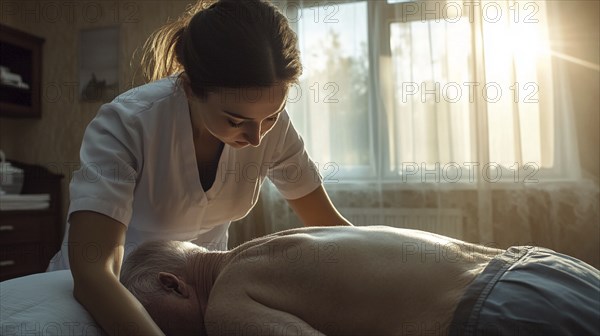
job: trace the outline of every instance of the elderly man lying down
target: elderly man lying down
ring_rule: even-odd
[[[210,252],[189,242],[152,242],[141,246],[128,257],[123,266],[121,282],[136,296],[167,335],[421,335],[585,335],[600,334],[600,271],[581,261],[544,248],[532,247],[512,247],[507,250],[492,249],[421,231],[374,226],[370,227],[311,227],[289,230],[256,239],[227,252]]]

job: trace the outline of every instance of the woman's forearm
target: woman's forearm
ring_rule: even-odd
[[[71,224],[69,232],[69,259],[74,282],[74,297],[81,303],[108,335],[164,335],[141,304],[119,281],[120,270],[123,259],[126,226],[111,218],[101,214],[89,211],[79,211],[71,214],[70,219]],[[88,256],[87,249],[90,245],[100,252],[92,257]]]

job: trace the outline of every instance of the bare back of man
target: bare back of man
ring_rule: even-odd
[[[305,228],[289,230],[256,239],[230,251],[224,261],[224,265],[212,288],[204,320],[208,334],[278,335],[393,335],[409,333],[446,334],[455,309],[466,288],[494,256],[500,254],[504,250],[486,248],[446,237],[420,231],[375,226],[369,227]]]

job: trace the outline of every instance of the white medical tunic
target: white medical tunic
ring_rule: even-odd
[[[201,185],[194,147],[192,125],[185,93],[176,80],[175,75],[127,91],[101,107],[97,115],[86,128],[80,152],[81,167],[74,174],[70,183],[70,205],[67,217],[67,228],[61,249],[51,261],[48,270],[68,269],[68,219],[71,213],[82,210],[94,211],[110,217],[127,226],[125,255],[142,242],[161,239],[192,241],[213,250],[227,249],[227,232],[230,222],[245,217],[258,200],[261,183],[268,177],[286,199],[295,199],[305,196],[321,185],[321,178],[316,167],[307,154],[302,140],[293,127],[287,114],[283,112],[271,131],[264,136],[260,146],[236,149],[224,144],[213,185],[206,193]]]

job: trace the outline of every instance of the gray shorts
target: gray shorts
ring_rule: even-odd
[[[525,247],[511,247],[504,253],[495,257],[478,277],[470,284],[457,307],[450,328],[450,335],[576,335],[600,335],[600,271],[580,260],[545,248],[527,246]]]

